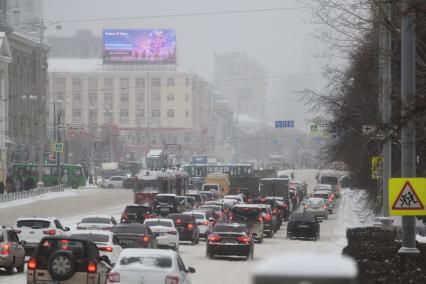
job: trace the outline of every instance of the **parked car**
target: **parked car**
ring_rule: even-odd
[[[105,188],[123,188],[123,182],[129,177],[125,176],[112,176],[103,180],[101,186]]]
[[[116,225],[112,228],[112,232],[116,235],[119,240],[124,248],[157,248],[157,241],[155,235],[147,225],[136,223],[122,223]]]
[[[13,227],[16,233],[21,241],[25,241],[24,246],[25,250],[25,254],[28,256],[32,255],[32,254],[42,238],[46,236],[64,235],[70,230],[68,227],[64,227],[58,218],[52,217],[22,217],[18,218]]]
[[[246,225],[245,224],[232,223],[228,224],[219,224],[215,225],[210,235],[208,236],[206,244],[206,255],[208,258],[212,258],[217,255],[228,256],[243,256],[247,259],[253,259],[254,255],[254,241]]]
[[[250,235],[254,237],[259,243],[263,243],[264,225],[262,215],[262,210],[259,205],[255,204],[236,204],[232,209],[230,218],[230,222],[241,223],[246,225],[250,233]]]
[[[172,219],[179,233],[179,240],[182,241],[189,241],[194,245],[199,243],[199,230],[196,219],[195,218],[192,214],[174,213],[175,214],[170,214],[166,217],[169,219]]]
[[[149,227],[156,237],[158,247],[167,247],[177,251],[179,248],[179,234],[177,229],[175,228],[173,220],[169,219],[161,218],[154,218],[150,219],[146,219],[144,223],[146,225]]]
[[[8,274],[10,275],[14,273],[14,269],[16,268],[18,272],[24,272],[25,262],[25,250],[23,244],[25,244],[25,241],[20,241],[14,230],[12,228],[4,227],[0,227],[0,267],[5,269]]]
[[[208,213],[204,212],[196,211],[192,211],[188,212],[184,212],[183,214],[193,215],[196,220],[198,226],[199,232],[199,237],[206,238],[213,226],[213,221],[212,223],[210,219],[209,221]]]
[[[107,275],[110,269],[109,260],[105,255],[101,257],[95,244],[90,241],[63,236],[51,236],[49,237],[44,237],[39,243],[34,253],[29,260],[27,266],[27,284],[50,283],[90,284],[97,283],[106,283]]]
[[[304,205],[304,211],[308,212],[312,212],[316,217],[321,217],[327,219],[328,219],[328,208],[326,203],[323,198],[318,198],[312,197],[314,198],[309,198],[305,204]]]
[[[95,230],[93,231],[87,230],[85,231],[77,231],[69,235],[70,237],[78,239],[86,240],[95,243],[98,249],[101,256],[106,255],[114,266],[120,254],[123,249],[119,240],[112,232]]]
[[[118,224],[117,223],[116,219],[114,217],[106,215],[90,215],[81,219],[81,221],[77,223],[76,229],[79,230],[105,230],[110,231],[114,225]]]
[[[172,284],[190,284],[191,282],[188,274],[195,273],[195,269],[190,267],[186,268],[183,261],[177,252],[169,250],[147,249],[125,249],[121,254],[117,263],[108,275],[108,283],[112,284],[115,283],[132,283],[155,284],[161,283]]]
[[[149,204],[134,204],[130,205],[127,205],[124,210],[124,211],[121,216],[120,222],[123,223],[144,223],[145,219],[155,217],[155,215],[153,211],[153,207]]]
[[[317,219],[314,213],[308,212],[294,212],[290,217],[289,221],[287,225],[287,239],[298,238],[303,238],[314,239],[315,241],[319,240],[320,236],[320,223],[321,221]]]

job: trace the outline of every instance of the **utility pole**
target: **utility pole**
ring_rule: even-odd
[[[402,177],[407,178],[411,178],[416,176],[416,148],[415,109],[415,94],[416,58],[415,27],[416,12],[415,10],[416,0],[403,0],[402,5],[401,42],[401,121],[401,159]],[[416,248],[415,227],[415,216],[402,216],[402,246],[398,253],[408,255],[417,255],[420,251]]]
[[[382,121],[384,128],[384,137],[382,153],[382,162],[383,166],[382,181],[383,198],[382,201],[382,213],[383,217],[389,217],[388,199],[389,199],[388,183],[391,176],[391,161],[392,157],[391,138],[391,103],[392,83],[391,64],[392,60],[391,47],[392,42],[391,33],[387,24],[391,22],[392,8],[391,0],[383,3],[378,2],[378,14],[377,16],[379,20],[379,56],[380,84],[379,88],[380,92],[379,101],[379,106],[381,103],[381,111]]]

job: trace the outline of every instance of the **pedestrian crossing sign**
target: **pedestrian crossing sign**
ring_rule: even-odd
[[[400,216],[419,216],[426,215],[426,212],[424,204],[426,203],[426,178],[391,178],[389,181],[389,210],[391,215]]]

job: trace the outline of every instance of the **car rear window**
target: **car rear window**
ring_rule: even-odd
[[[152,226],[158,226],[169,227],[173,227],[171,222],[155,220],[149,220],[145,221],[145,223],[146,225],[151,227]]]
[[[144,206],[127,206],[125,210],[125,212],[133,214],[147,213],[149,210],[149,208]]]
[[[232,210],[236,221],[253,221],[257,220],[258,217],[261,212],[261,209],[259,208],[247,207],[234,207]]]
[[[314,193],[314,197],[318,198],[327,199],[328,199],[329,195],[328,197],[328,194],[317,194],[319,193],[315,194]]]
[[[325,184],[337,185],[338,179],[339,178],[334,177],[330,177],[324,176],[326,177],[321,177],[320,183]]]
[[[172,267],[172,260],[170,257],[164,256],[157,256],[159,257],[151,256],[147,257],[139,256],[124,256],[120,258],[119,262],[121,266],[124,266],[130,268],[136,268],[142,270],[149,270],[153,268],[157,269],[160,268],[168,268]]]
[[[17,228],[26,227],[34,229],[38,229],[49,228],[51,223],[50,221],[40,220],[21,220],[17,221]]]
[[[306,213],[293,213],[290,218],[291,220],[296,221],[313,221],[315,220],[315,216],[314,214]]]
[[[112,232],[118,234],[124,233],[137,234],[144,234],[145,232],[145,228],[142,226],[133,226],[125,225],[127,226],[122,226],[118,225],[120,226],[115,226],[112,228]]]
[[[86,257],[86,253],[84,248],[84,244],[82,241],[65,239],[47,239],[49,240],[44,240],[40,242],[38,250],[36,254],[39,256],[50,256],[54,252],[58,250],[62,250],[69,251],[77,258]]]
[[[201,195],[186,195],[192,197],[198,202],[201,202]]]
[[[189,214],[187,215],[192,215],[196,218],[194,219],[200,220],[201,219],[205,219],[205,215],[201,214]]]
[[[221,232],[230,232],[241,233],[245,232],[245,230],[243,226],[236,226],[226,225],[218,224],[214,226],[213,231],[214,233]]]
[[[173,219],[175,221],[179,219],[186,222],[192,222],[193,220],[192,214],[170,214],[172,215],[168,215],[167,218]]]
[[[176,199],[174,196],[156,196],[155,199],[157,202],[164,203],[172,204],[173,203],[177,200]]]
[[[313,205],[322,205],[324,203],[323,199],[309,199],[308,202],[308,204]]]
[[[89,223],[104,224],[108,224],[112,221],[108,218],[92,217],[88,217],[90,218],[83,218],[80,223]]]
[[[204,208],[211,209],[215,211],[221,211],[221,207],[220,206],[216,206],[210,205],[212,206],[208,205],[202,205],[204,206],[200,206],[200,208]]]
[[[91,241],[97,243],[95,242],[101,243],[105,243],[109,242],[109,237],[108,235],[98,234],[72,234],[71,236],[74,238],[86,240]]]
[[[204,185],[202,189],[203,191],[218,190],[218,186],[216,185]]]

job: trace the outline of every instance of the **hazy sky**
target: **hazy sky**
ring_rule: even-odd
[[[262,12],[183,16],[173,16],[145,19],[117,20],[101,20],[107,18],[140,17],[166,15],[192,14],[208,12],[253,10],[300,7],[304,5],[294,0],[219,0],[212,1],[200,0],[75,0],[45,0],[45,19],[62,21],[63,30],[59,32],[52,28],[48,33],[52,35],[71,35],[80,29],[90,29],[96,35],[100,36],[103,28],[174,28],[177,32],[177,47],[178,65],[199,74],[208,80],[212,80],[213,68],[213,52],[246,51],[249,56],[257,59],[265,67],[270,77],[279,77],[268,80],[267,99],[268,121],[280,118],[303,121],[305,109],[300,102],[295,102],[291,90],[296,88],[305,89],[303,82],[295,85],[293,77],[286,77],[287,74],[319,73],[324,62],[314,56],[321,53],[325,46],[313,36],[316,32],[314,26],[309,23],[311,15],[308,9],[293,9]],[[320,75],[307,80],[306,86],[313,88],[322,82]],[[72,22],[66,20],[80,20],[89,19],[94,21]]]

